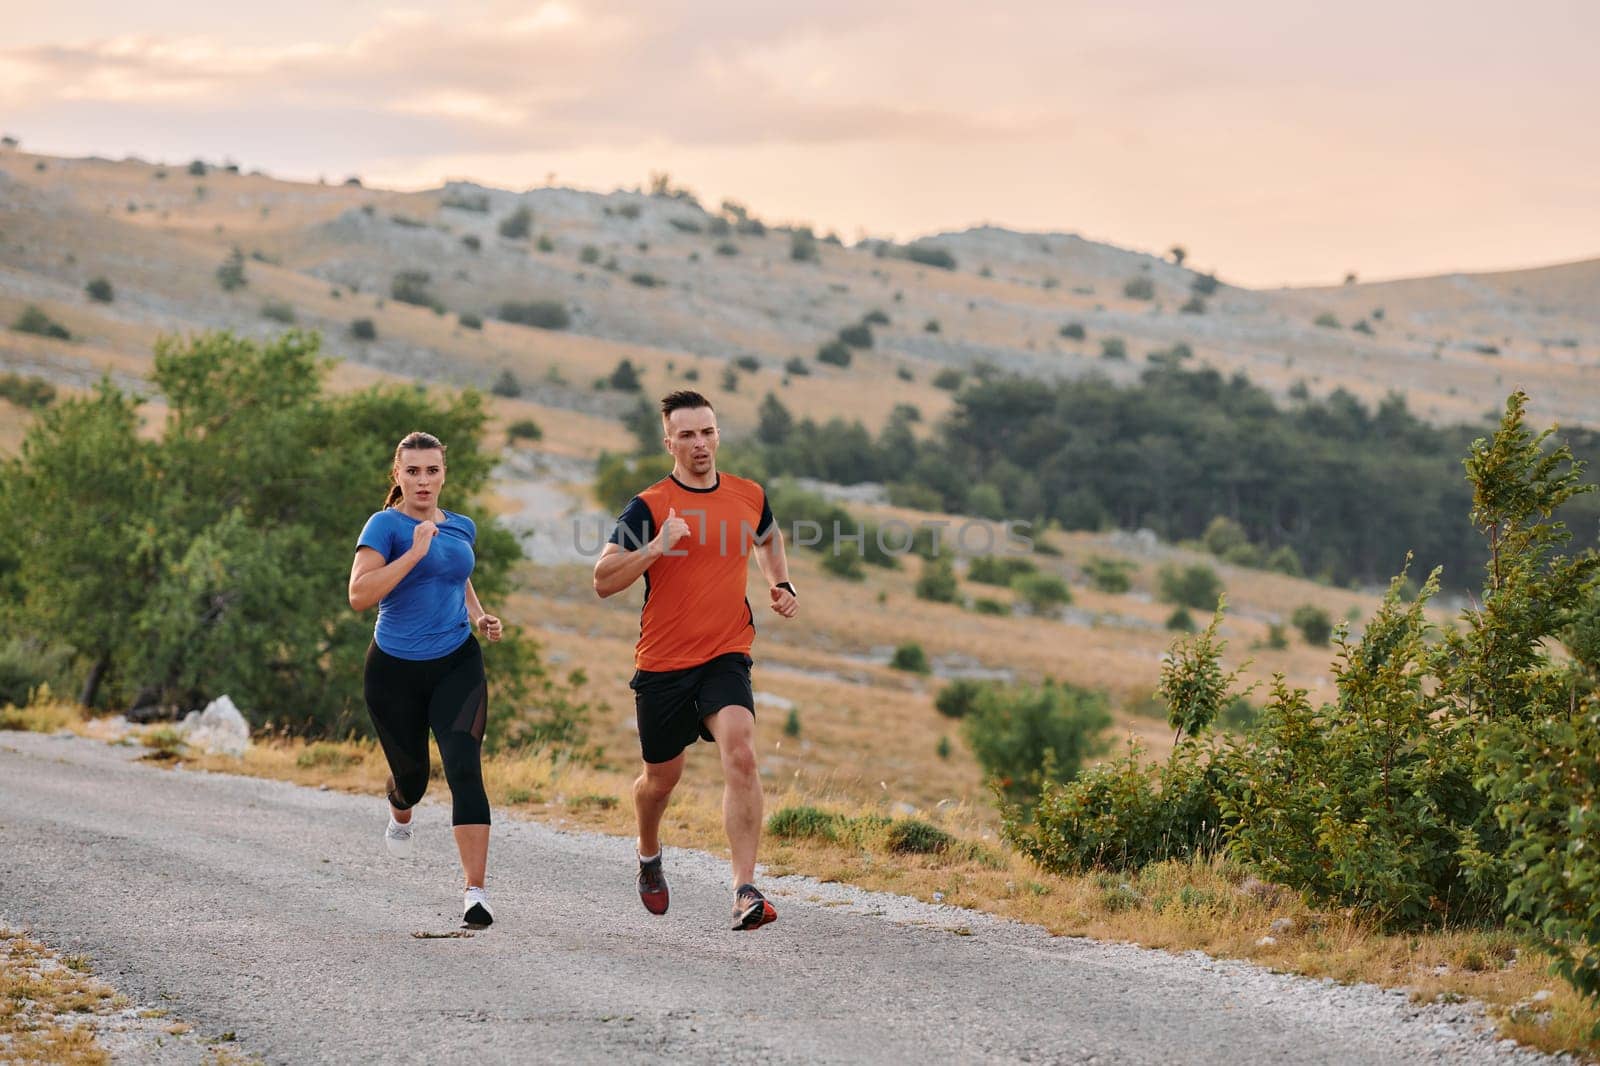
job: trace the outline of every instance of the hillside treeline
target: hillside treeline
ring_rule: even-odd
[[[1147,369],[1134,387],[1120,387],[1100,377],[1054,382],[984,374],[957,393],[953,412],[921,440],[915,435],[916,409],[902,406],[876,437],[858,423],[797,419],[774,397],[764,404],[755,441],[736,449],[735,456],[759,474],[791,474],[841,482],[884,481],[898,503],[990,517],[1057,522],[1066,529],[1150,528],[1167,540],[1198,539],[1218,515],[1239,522],[1260,559],[1339,583],[1385,581],[1411,552],[1421,573],[1442,565],[1447,584],[1460,587],[1485,560],[1485,548],[1466,519],[1473,495],[1460,460],[1474,438],[1493,431],[1493,423],[1436,427],[1419,420],[1397,394],[1370,408],[1341,388],[1324,399],[1303,398],[1283,407],[1243,376],[1166,365]],[[1566,503],[1562,515],[1582,545],[1593,544],[1600,522],[1600,503],[1588,496]],[[1581,460],[1600,457],[1600,434],[1579,430],[1559,434]],[[738,470],[731,454],[723,465]]]

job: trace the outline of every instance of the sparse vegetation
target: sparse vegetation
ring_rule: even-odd
[[[222,264],[217,268],[215,275],[219,285],[225,292],[231,292],[246,286],[248,282],[245,269],[245,257],[240,248],[235,246]]]
[[[1105,337],[1101,339],[1101,358],[1110,361],[1127,361],[1127,350],[1125,341],[1120,337]]]
[[[1123,295],[1129,299],[1150,300],[1155,297],[1155,288],[1152,279],[1147,276],[1141,275],[1128,280],[1123,287]]]
[[[13,372],[0,373],[0,397],[19,407],[35,410],[45,408],[55,402],[57,395],[56,387],[44,378],[32,375],[20,375]]]
[[[1333,329],[1340,329],[1341,325],[1337,317],[1331,312],[1322,312],[1315,317],[1314,324],[1319,327]]]
[[[631,274],[629,280],[635,285],[646,288],[651,288],[666,284],[665,282],[649,272],[642,271]]]

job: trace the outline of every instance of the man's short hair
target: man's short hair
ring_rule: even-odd
[[[664,419],[670,417],[671,413],[680,409],[705,408],[714,410],[713,406],[708,399],[696,391],[684,389],[672,392],[663,397],[660,402],[660,413]]]

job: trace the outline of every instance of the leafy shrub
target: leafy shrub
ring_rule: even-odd
[[[704,232],[703,226],[697,221],[687,218],[672,217],[667,221],[675,229],[681,232],[697,234]]]
[[[1192,633],[1196,631],[1197,627],[1192,616],[1186,607],[1179,606],[1169,615],[1164,624],[1165,629],[1175,632]]]
[[[721,386],[724,391],[731,393],[737,391],[739,379],[738,373],[734,367],[728,366],[723,369],[721,380]]]
[[[1295,577],[1303,576],[1304,571],[1299,557],[1292,547],[1288,545],[1281,545],[1268,554],[1262,564],[1265,569]]]
[[[889,664],[891,668],[913,673],[926,674],[932,672],[929,660],[920,644],[913,642],[899,644],[893,652]]]
[[[955,838],[945,831],[927,822],[915,819],[900,819],[889,826],[886,842],[890,851],[897,854],[939,854],[948,850],[955,842]]]
[[[531,419],[520,419],[510,423],[507,428],[507,436],[509,441],[527,441],[536,442],[542,439],[543,435],[542,429],[537,422]]]
[[[376,339],[377,333],[373,320],[369,318],[359,318],[351,322],[350,329],[350,334],[354,339],[362,341],[371,341]]]
[[[869,325],[874,325],[887,326],[891,324],[890,316],[884,311],[880,309],[872,309],[863,316],[863,323]]]
[[[666,476],[672,470],[672,457],[664,452],[633,457],[611,454],[602,455],[597,467],[594,495],[602,507],[614,514],[620,514],[631,498],[650,485]]]
[[[724,240],[717,243],[714,248],[715,254],[726,257],[736,256],[741,253],[738,245],[732,241],[728,240]]]
[[[969,564],[966,576],[969,581],[1005,587],[1010,587],[1017,576],[1034,573],[1037,569],[1036,564],[1026,557],[1017,555],[1007,555],[1001,556],[988,555],[974,557]]]
[[[1173,564],[1166,564],[1158,572],[1158,596],[1163,601],[1202,610],[1213,610],[1224,589],[1220,580],[1212,568],[1203,564],[1192,564],[1181,568]]]
[[[641,287],[650,288],[666,285],[665,281],[648,272],[641,271],[631,274],[629,279],[632,283]]]
[[[600,249],[595,244],[584,244],[580,250],[579,257],[580,261],[587,265],[592,265],[599,262],[601,255]]]
[[[1200,538],[1208,551],[1220,557],[1225,556],[1235,548],[1248,545],[1249,541],[1245,531],[1239,523],[1230,517],[1219,515],[1213,518]]]
[[[841,816],[810,806],[801,805],[782,808],[769,816],[766,827],[767,834],[780,839],[810,839],[837,840]]]
[[[1296,608],[1290,618],[1291,624],[1300,631],[1306,643],[1316,646],[1327,646],[1332,635],[1333,626],[1327,611],[1320,607],[1307,604]]]
[[[215,273],[219,286],[225,291],[231,292],[247,285],[248,281],[245,271],[245,259],[241,250],[236,245]]]
[[[964,678],[958,678],[945,685],[935,697],[935,707],[942,715],[952,718],[963,718],[973,710],[979,697],[982,693],[995,686],[995,682]]]
[[[1207,307],[1205,301],[1197,295],[1191,297],[1179,307],[1180,313],[1193,314],[1205,314]]]
[[[964,380],[962,372],[954,368],[944,368],[933,377],[931,384],[935,387],[947,391],[954,392],[960,388]]]
[[[1332,312],[1322,312],[1315,317],[1314,324],[1319,327],[1335,329],[1341,328],[1341,325],[1337,317]]]
[[[977,597],[972,602],[971,607],[977,613],[990,616],[1007,616],[1011,614],[1011,608],[1002,601],[987,597]]]
[[[27,304],[12,324],[12,329],[19,332],[63,340],[72,340],[72,335],[68,329],[52,318],[35,304]]]
[[[48,406],[55,401],[57,394],[55,386],[45,379],[37,376],[24,376],[9,372],[0,374],[0,396],[18,406],[31,409],[40,409]],[[0,563],[0,574],[4,574],[4,566]]]
[[[483,327],[483,321],[480,315],[472,312],[462,312],[458,314],[458,324],[463,328],[471,330],[481,331]]]
[[[1110,361],[1125,361],[1127,357],[1127,350],[1125,341],[1120,337],[1106,337],[1101,339],[1101,358]]]
[[[864,349],[869,349],[873,347],[873,337],[870,327],[863,323],[847,326],[839,330],[838,337],[839,341],[853,348]]]
[[[474,234],[466,234],[461,239],[461,243],[470,251],[475,253],[481,250],[481,238]]]
[[[552,238],[545,234],[541,234],[536,243],[536,247],[539,252],[548,254],[555,251],[555,244]]]
[[[190,176],[203,177],[207,174],[207,165],[203,160],[195,159],[188,165],[187,172]]]
[[[1153,299],[1155,292],[1153,281],[1147,276],[1140,275],[1129,280],[1123,286],[1123,295],[1130,299],[1148,300]]]
[[[530,235],[533,216],[531,211],[525,204],[517,208],[499,223],[498,230],[500,236],[509,239],[525,239]]]
[[[959,601],[959,590],[958,581],[952,565],[948,557],[940,557],[935,559],[924,559],[922,571],[915,585],[915,593],[918,599],[934,602],[953,603]]]
[[[0,643],[0,706],[26,707],[34,693],[46,686],[60,687],[67,676],[72,657],[70,649],[44,643],[33,638],[13,637]]]
[[[1098,591],[1113,594],[1126,593],[1131,587],[1130,573],[1137,567],[1129,561],[1096,556],[1091,556],[1083,566],[1084,575]]]
[[[1082,322],[1071,322],[1061,326],[1058,331],[1060,337],[1076,341],[1083,341],[1086,337],[1086,330]]]
[[[917,242],[905,247],[905,257],[913,262],[946,270],[955,270],[957,263],[955,257],[948,251],[938,246],[921,242]]]
[[[501,304],[497,317],[506,322],[553,330],[566,329],[571,323],[571,316],[563,302],[553,299],[538,299],[524,302],[510,301]]]
[[[986,774],[1008,800],[1030,802],[1037,796],[1042,783],[1070,781],[1083,763],[1106,749],[1101,735],[1111,722],[1107,699],[1103,694],[1048,680],[1042,685],[990,686],[980,692],[962,723],[968,743]]]
[[[841,547],[837,550],[824,553],[821,564],[823,570],[833,576],[847,580],[857,582],[864,580],[866,576],[861,555],[852,548]]]
[[[1268,632],[1265,642],[1266,647],[1273,650],[1284,650],[1289,646],[1285,627],[1280,623],[1269,623]]]
[[[285,325],[293,325],[297,319],[296,312],[290,304],[281,301],[267,300],[262,305],[260,311],[262,317]]]
[[[1200,274],[1195,276],[1191,282],[1191,291],[1202,297],[1214,294],[1219,284],[1218,280],[1213,274]]]
[[[627,392],[639,392],[642,387],[641,381],[637,371],[629,359],[622,358],[607,378],[608,384],[615,390]]]
[[[791,358],[784,363],[784,372],[789,375],[794,376],[806,376],[811,373],[810,368],[806,361],[800,357],[796,356]]]
[[[450,190],[445,193],[441,200],[441,207],[455,209],[477,213],[487,213],[490,208],[490,202],[487,193],[481,192],[468,192],[464,190]]]
[[[392,298],[402,303],[429,308],[442,306],[430,289],[431,276],[427,271],[413,270],[397,272],[392,278],[390,293]]]
[[[522,395],[523,389],[515,373],[509,368],[504,368],[496,378],[492,385],[490,390],[494,395],[507,398],[515,398]]]
[[[924,325],[924,331],[931,334],[937,334],[941,332],[941,327],[940,322],[936,319],[928,319]]]
[[[809,262],[816,261],[818,257],[817,243],[813,233],[809,228],[799,228],[791,232],[790,258],[794,261],[801,262]]]
[[[816,354],[817,361],[843,368],[850,365],[853,358],[851,349],[841,341],[835,340],[826,343],[819,348]]]
[[[88,282],[85,288],[86,295],[93,301],[103,303],[111,303],[114,299],[114,290],[111,282],[103,277],[96,277]]]
[[[1063,580],[1053,574],[1023,573],[1013,578],[1011,585],[1019,600],[1032,615],[1041,616],[1054,614],[1059,608],[1071,602],[1071,591]]]

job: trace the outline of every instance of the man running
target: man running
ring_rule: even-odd
[[[665,914],[670,897],[662,866],[659,826],[672,792],[682,774],[686,747],[700,738],[717,743],[724,774],[724,822],[732,854],[734,930],[753,930],[776,919],[776,911],[752,883],[762,819],[762,798],[754,745],[754,703],[750,671],[755,619],[746,594],[749,555],[753,553],[770,589],[770,608],[782,618],[794,618],[799,604],[788,571],[783,539],[759,483],[717,472],[718,429],[711,403],[697,392],[681,389],[661,399],[665,446],[675,459],[672,473],[631,499],[595,566],[593,587],[602,599],[627,589],[643,574],[646,591],[632,682],[644,769],[633,787],[638,826],[639,893],[647,910]]]

